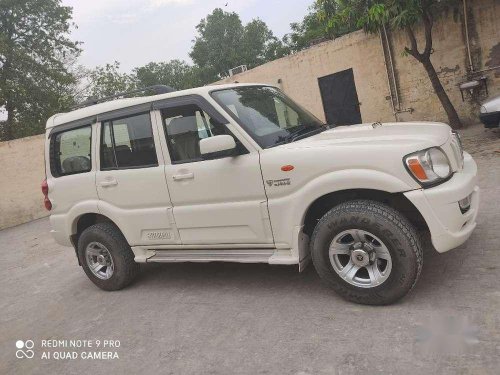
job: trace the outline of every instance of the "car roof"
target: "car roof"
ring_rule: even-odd
[[[207,86],[184,90],[163,94],[143,97],[125,98],[113,100],[81,108],[65,113],[56,114],[49,118],[46,124],[46,129],[76,121],[120,109],[147,103],[151,103],[162,100],[190,95],[206,95],[213,91],[245,86],[261,86],[266,84],[255,84],[233,84],[215,85]]]

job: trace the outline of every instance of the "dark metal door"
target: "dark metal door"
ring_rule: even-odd
[[[360,105],[357,93],[352,69],[342,71],[318,79],[326,119],[328,124],[341,125],[348,125],[357,124],[362,122],[360,110]]]

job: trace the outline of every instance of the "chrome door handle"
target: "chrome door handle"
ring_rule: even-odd
[[[104,187],[112,187],[118,185],[118,181],[114,179],[110,180],[106,180],[99,183],[99,186]]]
[[[194,179],[194,173],[185,173],[187,174],[183,174],[173,175],[173,180],[176,181],[191,179]]]

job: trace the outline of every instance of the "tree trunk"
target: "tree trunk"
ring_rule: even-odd
[[[456,110],[450,100],[442,85],[433,65],[429,58],[424,58],[421,62],[425,69],[432,84],[433,88],[441,103],[448,117],[449,124],[453,129],[457,129],[462,128],[462,124]]]
[[[3,125],[3,129],[2,140],[5,141],[13,140],[14,138],[13,132],[14,114],[14,109],[7,101],[6,108],[6,109],[8,113],[7,120],[5,121]]]
[[[456,111],[443,87],[432,63],[430,58],[433,50],[432,30],[434,21],[433,20],[432,12],[428,8],[429,4],[427,4],[422,15],[422,20],[424,25],[425,35],[425,48],[423,53],[419,52],[417,39],[411,26],[407,26],[406,30],[411,44],[411,48],[406,48],[406,51],[421,63],[422,63],[432,84],[433,88],[441,103],[447,115],[449,124],[454,129],[462,128],[462,124]]]

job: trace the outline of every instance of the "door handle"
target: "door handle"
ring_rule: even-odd
[[[187,173],[183,174],[173,175],[173,180],[176,181],[191,179],[194,179],[194,173]]]
[[[112,179],[110,180],[106,180],[99,183],[99,186],[106,188],[107,187],[112,187],[118,185],[118,181],[116,179]]]

